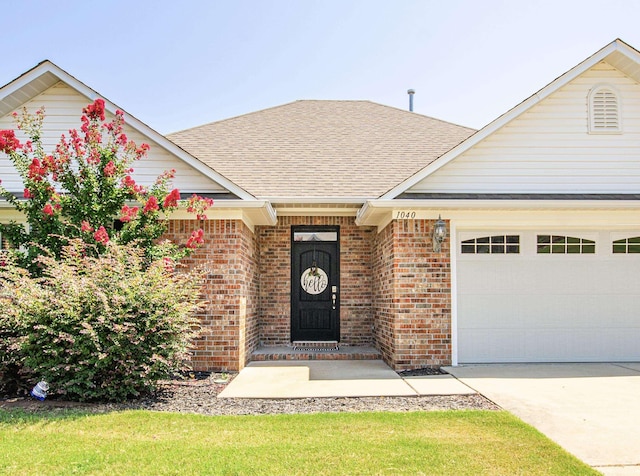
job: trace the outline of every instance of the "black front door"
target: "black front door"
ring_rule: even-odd
[[[292,341],[339,341],[340,332],[339,325],[339,231],[337,227],[306,227],[292,227],[291,321]]]

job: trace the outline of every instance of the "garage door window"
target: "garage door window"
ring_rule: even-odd
[[[461,242],[461,252],[464,254],[516,254],[520,253],[520,235],[495,235],[465,240]]]
[[[633,237],[613,241],[613,248],[612,250],[614,254],[640,253],[640,237]]]
[[[595,241],[582,238],[556,235],[537,235],[537,254],[595,254]]]

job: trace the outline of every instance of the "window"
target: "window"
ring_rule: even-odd
[[[612,248],[612,252],[615,254],[619,254],[640,253],[640,236],[638,237],[626,238],[613,241]]]
[[[298,242],[303,241],[338,241],[338,235],[337,231],[294,231],[294,241]]]
[[[581,238],[555,235],[537,235],[537,254],[595,254],[595,241]]]
[[[496,235],[465,240],[461,242],[461,252],[464,254],[516,254],[520,253],[520,235]]]
[[[596,87],[589,92],[589,133],[619,133],[622,131],[621,122],[619,98],[617,92],[610,86],[606,85],[602,85]]]

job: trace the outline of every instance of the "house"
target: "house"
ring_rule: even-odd
[[[163,136],[128,114],[127,136],[151,144],[149,159],[138,164],[134,175],[139,183],[147,183],[168,167],[177,169],[175,184],[181,191],[214,197],[215,204],[205,225],[206,245],[189,259],[207,268],[205,292],[210,301],[202,316],[203,330],[193,362],[196,369],[242,369],[257,347],[338,341],[342,346],[374,345],[394,369],[486,362],[640,361],[640,52],[617,39],[480,130],[474,130],[421,115],[365,101],[299,101]],[[25,104],[29,109],[47,108],[46,138],[52,146],[63,132],[79,125],[78,111],[99,94],[47,60],[0,89],[0,129],[12,128],[11,113]],[[168,237],[183,240],[202,225],[179,211],[171,217]],[[0,172],[5,187],[23,190],[6,157],[1,157]],[[0,205],[0,221],[19,217],[6,205]],[[107,110],[113,115],[117,106],[107,100]]]

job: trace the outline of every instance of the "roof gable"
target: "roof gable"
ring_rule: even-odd
[[[411,177],[396,186],[380,197],[382,199],[393,199],[409,191],[420,182],[426,181],[438,171],[491,137],[499,131],[574,80],[603,61],[608,63],[635,82],[640,82],[640,53],[619,39],[617,39],[558,78],[486,126],[463,142],[453,148]]]
[[[361,202],[369,198],[375,198],[414,173],[472,134],[474,130],[410,112],[366,101],[325,101],[303,100],[170,134],[169,138],[234,181],[243,185],[253,195],[279,203],[289,202],[326,201]]]
[[[411,194],[455,194],[459,193],[498,194],[550,194],[636,193],[640,182],[640,166],[638,159],[640,140],[640,84],[604,61],[599,63],[544,99],[476,145],[411,187],[402,197]],[[615,96],[616,116],[621,124],[621,129],[591,131],[589,121],[589,96],[592,91],[601,89],[604,85]]]
[[[9,83],[0,89],[0,117],[3,117],[50,90],[57,87],[62,83],[69,88],[91,101],[101,96],[95,91],[49,61],[43,61],[35,67]],[[253,196],[217,172],[211,167],[203,163],[133,116],[126,114],[126,120],[127,126],[163,149],[170,155],[185,163],[191,168],[234,196],[244,200],[256,200]],[[113,103],[105,99],[105,108],[110,114],[114,114],[118,107]]]

